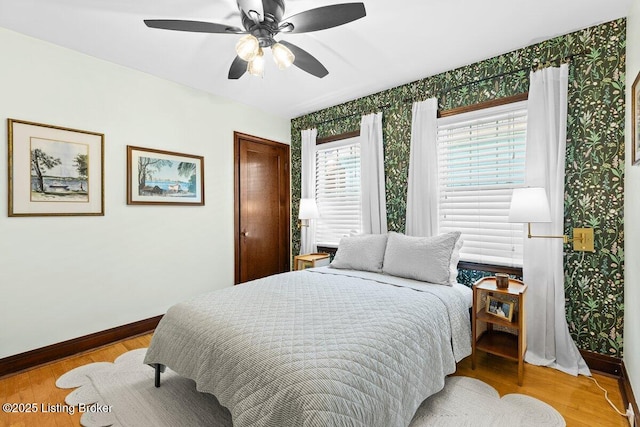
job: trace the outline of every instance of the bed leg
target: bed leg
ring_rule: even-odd
[[[160,386],[161,364],[156,364],[155,367],[155,380],[154,384],[156,388],[159,388]]]

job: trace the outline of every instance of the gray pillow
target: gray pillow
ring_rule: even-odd
[[[451,286],[456,281],[457,273],[457,264],[459,260],[459,251],[462,245],[461,232],[453,232],[431,237],[416,237],[390,232],[384,258],[383,272],[392,275],[432,283]]]
[[[387,234],[366,234],[347,237],[343,237],[340,241],[334,260],[331,262],[330,267],[341,269],[347,269],[376,272],[378,273],[382,272],[383,263],[387,241]]]

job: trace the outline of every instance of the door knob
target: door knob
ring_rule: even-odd
[[[245,230],[246,231],[242,231],[241,234],[240,232],[241,236],[247,237],[249,233]]]

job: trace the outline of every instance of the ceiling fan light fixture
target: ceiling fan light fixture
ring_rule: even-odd
[[[236,45],[236,52],[239,57],[244,60],[248,62],[253,60],[259,53],[260,49],[259,41],[254,35],[248,34],[239,39]]]
[[[290,49],[280,43],[276,43],[271,47],[274,60],[280,70],[284,69],[292,65],[295,60],[295,56]]]
[[[263,51],[260,47],[258,53],[251,61],[248,62],[247,68],[247,72],[254,76],[263,77],[264,73],[265,63],[264,58]]]
[[[237,80],[246,72],[256,75],[263,75],[265,67],[262,49],[271,47],[275,63],[281,69],[294,65],[301,70],[322,79],[330,73],[320,61],[311,54],[293,43],[285,42],[276,43],[275,39],[279,33],[309,33],[337,27],[363,18],[367,15],[364,3],[359,2],[335,4],[308,9],[283,19],[286,0],[235,0],[241,15],[242,28],[212,22],[169,19],[144,19],[145,25],[150,28],[211,34],[233,34],[244,35],[235,45],[237,55],[229,67],[228,79]]]

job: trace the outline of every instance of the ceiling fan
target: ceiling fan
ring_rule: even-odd
[[[275,37],[280,33],[304,33],[322,30],[346,24],[366,16],[364,3],[346,3],[326,6],[308,10],[283,19],[285,7],[284,0],[236,0],[241,14],[243,29],[227,25],[208,22],[184,20],[143,20],[149,28],[194,32],[224,34],[245,34],[236,45],[236,57],[231,65],[228,75],[228,79],[238,79],[248,72],[253,75],[262,76],[264,71],[263,48],[271,48],[274,60],[280,69],[293,65],[321,79],[328,74],[328,70],[312,55],[296,45],[282,40],[276,42]]]

